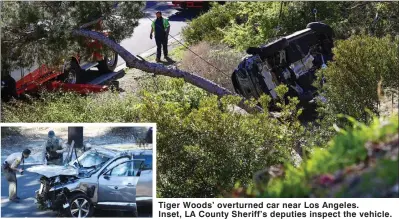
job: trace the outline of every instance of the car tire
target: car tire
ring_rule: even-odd
[[[118,63],[118,53],[114,52],[112,55],[112,57],[104,56],[104,60],[101,61],[105,63],[105,65],[104,65],[109,73],[110,72],[111,72],[115,70],[116,66]]]
[[[1,79],[2,85],[3,86],[4,84],[4,88],[1,89],[1,97],[2,101],[7,102],[14,98],[16,99],[18,96],[16,86],[16,82],[14,78],[9,75],[7,75]]]
[[[81,83],[81,76],[82,70],[79,64],[73,57],[69,62],[65,64],[64,71],[62,75],[58,78],[63,82],[73,84],[77,84]]]
[[[78,213],[86,215],[83,217],[90,217],[93,215],[94,211],[94,207],[89,197],[84,194],[80,193],[78,193],[73,195],[68,199],[69,201],[69,205],[70,205],[66,210],[66,215],[69,217],[78,217],[79,215],[80,214]],[[83,208],[82,210],[79,211],[79,205],[82,209]],[[84,209],[87,210],[87,212],[85,212],[83,209]]]
[[[310,23],[305,27],[319,33],[323,33],[326,34],[331,40],[333,37],[333,30],[329,25],[319,22],[314,22]]]

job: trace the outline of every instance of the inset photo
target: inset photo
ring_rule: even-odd
[[[149,124],[32,124],[20,126],[9,125],[1,127],[1,160],[2,164],[1,173],[1,217],[141,217],[152,217],[152,202],[155,191],[153,177],[155,172],[154,167],[155,136],[156,124]]]

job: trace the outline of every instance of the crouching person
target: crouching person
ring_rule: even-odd
[[[2,173],[3,171],[5,177],[9,184],[9,201],[18,203],[20,199],[17,195],[17,180],[16,173],[18,172],[22,175],[24,170],[22,168],[18,168],[21,163],[24,163],[24,160],[29,157],[29,156],[31,152],[29,149],[25,149],[22,153],[22,154],[19,152],[9,155],[2,165]]]

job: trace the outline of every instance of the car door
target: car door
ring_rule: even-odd
[[[140,156],[135,156],[136,159],[144,159],[144,164],[141,169],[140,177],[137,184],[136,189],[136,201],[138,205],[143,205],[150,204],[152,203],[153,189],[153,180],[152,159],[152,155],[138,155]]]
[[[144,161],[142,160],[124,160],[107,171],[99,177],[98,196],[98,205],[100,205],[104,208],[126,210],[130,208],[134,209],[136,202],[136,187],[138,180],[139,176],[137,176],[140,167]]]

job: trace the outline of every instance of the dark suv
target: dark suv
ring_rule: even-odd
[[[317,89],[312,84],[316,80],[315,71],[320,68],[325,68],[328,61],[332,60],[333,36],[333,32],[332,28],[325,24],[317,22],[307,24],[306,29],[294,33],[264,46],[258,47],[251,47],[247,49],[248,56],[246,56],[232,74],[232,82],[237,93],[247,98],[258,98],[264,93],[270,95],[274,101],[278,98],[274,89],[281,84],[287,85],[289,90],[286,96],[297,96],[302,103],[307,103],[313,100],[317,93]],[[319,78],[320,82],[324,84],[324,78]]]

